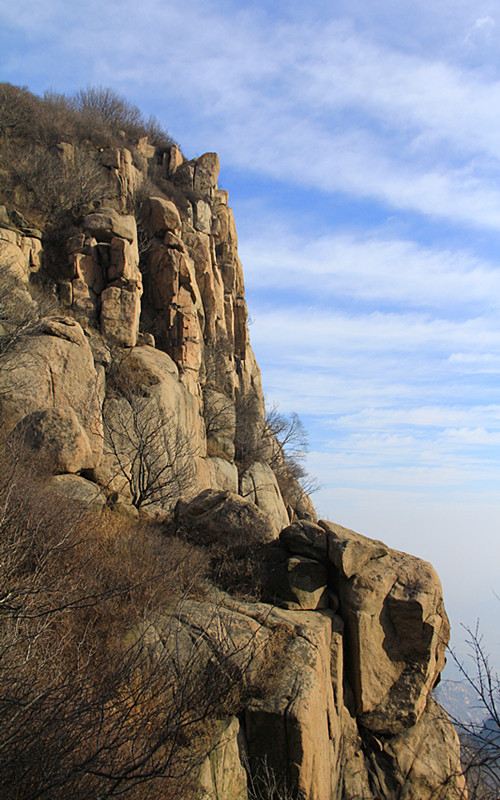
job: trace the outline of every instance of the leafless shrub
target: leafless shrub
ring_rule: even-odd
[[[288,417],[279,413],[274,407],[263,416],[257,396],[248,394],[238,398],[236,404],[236,434],[235,438],[236,460],[240,474],[244,473],[252,463],[260,461],[270,465],[276,477],[285,503],[293,509],[309,506],[308,496],[317,489],[317,483],[308,473],[304,465],[304,461],[307,453],[307,434],[299,417],[294,413]]]
[[[246,766],[248,778],[248,800],[298,800],[298,795],[297,791],[291,788],[286,778],[280,778],[265,758],[257,763],[247,763]]]
[[[170,509],[175,503],[191,486],[194,474],[193,461],[194,453],[190,442],[175,417],[166,418],[153,397],[141,397],[131,393],[121,394],[122,403],[120,413],[104,413],[106,440],[114,457],[118,474],[122,477],[130,492],[132,504],[138,509],[154,505]]]
[[[0,83],[0,138],[13,137],[26,137],[33,133],[32,128],[32,123],[35,115],[37,103],[35,97],[24,87],[17,87],[7,83]]]
[[[96,516],[85,508],[78,509],[47,490],[18,457],[10,460],[4,456],[0,465],[0,769],[0,779],[4,800],[61,800],[70,796],[78,800],[126,795],[132,798],[190,798],[195,788],[197,770],[210,749],[210,725],[215,719],[237,713],[248,694],[258,690],[249,681],[251,664],[258,653],[257,640],[251,631],[236,642],[231,633],[231,616],[215,602],[208,606],[190,598],[203,580],[203,560],[192,545],[163,537],[155,528],[130,525],[108,512]]]
[[[459,733],[462,747],[462,760],[464,775],[467,781],[469,800],[497,800],[500,793],[500,677],[491,662],[478,623],[474,629],[466,627],[468,651],[470,667],[451,650],[451,656],[463,680],[473,691],[476,696],[478,705],[486,717],[486,723],[468,722],[458,719],[452,719]]]
[[[57,153],[36,145],[32,145],[13,155],[8,162],[12,182],[25,197],[24,204],[35,209],[54,225],[59,224],[62,217],[67,216],[75,220],[83,213],[100,202],[106,193],[107,189],[102,169],[93,151],[89,150],[76,149],[71,158],[64,159]]]

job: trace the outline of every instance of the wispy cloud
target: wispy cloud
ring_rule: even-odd
[[[484,314],[486,309],[497,310],[500,303],[500,266],[466,250],[424,246],[410,240],[385,238],[383,234],[348,234],[341,232],[325,235],[312,235],[289,222],[266,230],[266,211],[258,225],[259,235],[244,237],[242,244],[242,254],[248,266],[248,279],[254,289],[282,289],[285,281],[288,289],[292,288],[303,297],[327,300],[339,295],[371,303],[392,302],[405,307],[452,311],[454,315],[460,315],[474,307]]]
[[[207,3],[147,0],[140,7],[130,2],[97,5],[90,0],[76,7],[50,2],[41,6],[29,1],[18,16],[5,6],[0,12],[3,23],[32,38],[39,32],[42,51],[35,46],[22,54],[26,61],[46,56],[40,73],[55,87],[62,81],[56,68],[62,58],[73,67],[75,75],[116,85],[148,103],[153,84],[167,121],[173,104],[183,120],[178,127],[193,147],[212,140],[228,161],[295,184],[374,198],[394,207],[500,231],[500,192],[497,187],[500,168],[500,124],[496,113],[500,100],[500,81],[460,65],[400,50],[372,39],[344,19],[309,20],[272,19],[263,11]],[[490,24],[491,14],[482,14],[474,20],[483,29]]]

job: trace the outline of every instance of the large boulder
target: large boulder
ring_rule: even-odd
[[[186,530],[192,539],[204,544],[224,541],[230,542],[258,541],[265,541],[274,537],[269,525],[268,517],[251,502],[239,496],[228,491],[217,492],[208,488],[189,502],[179,501],[176,507],[176,520],[178,525]]]
[[[45,467],[54,473],[75,473],[97,466],[95,455],[92,451],[88,437],[75,412],[70,406],[66,408],[55,408],[35,411],[23,418],[14,431],[14,435],[20,436],[23,446],[37,452]]]
[[[289,517],[275,476],[270,466],[266,463],[254,462],[243,475],[240,484],[240,494],[254,502],[263,512],[268,515],[273,533],[277,537],[282,529],[289,525]]]
[[[176,235],[180,235],[182,230],[182,224],[178,209],[173,202],[161,197],[152,196],[147,199],[144,209],[144,222],[148,230],[152,234],[156,236],[164,236],[167,232],[171,232]]]
[[[194,190],[204,195],[212,197],[217,185],[220,168],[219,158],[217,153],[209,152],[201,155],[194,163],[194,169],[193,186]]]
[[[449,636],[449,625],[443,603],[442,591],[438,576],[430,564],[412,556],[389,548],[381,542],[369,539],[332,522],[322,522],[318,525],[304,522],[292,525],[282,533],[281,541],[290,553],[315,558],[329,566],[330,586],[339,596],[341,613],[346,627],[348,678],[354,693],[355,713],[363,726],[377,733],[396,734],[415,724],[425,709],[429,693],[437,681],[445,662],[445,651]]]
[[[100,319],[101,331],[110,344],[125,347],[134,347],[137,341],[141,306],[140,300],[142,291],[136,284],[122,286],[110,286],[101,293],[101,304]]]
[[[388,758],[394,765],[392,775],[397,788],[393,793],[400,800],[467,800],[468,795],[465,778],[460,761],[460,745],[457,733],[447,714],[433,699],[429,699],[423,714],[415,725],[399,734],[384,741],[382,754],[374,747],[373,770],[377,775],[380,783],[388,792],[390,784],[383,770],[384,761]],[[377,751],[379,756],[377,765]]]
[[[110,242],[114,236],[122,238],[132,243],[137,243],[137,229],[134,215],[123,215],[111,208],[104,208],[86,216],[83,221],[83,228],[98,241],[103,242]]]
[[[58,450],[64,463],[72,462],[72,469],[76,469],[77,463],[97,465],[101,457],[103,444],[103,432],[101,412],[101,394],[102,382],[95,368],[92,351],[80,325],[72,318],[58,317],[40,321],[32,335],[20,336],[14,348],[3,358],[0,373],[0,423],[4,433],[8,434],[26,417],[35,413],[51,411],[42,424],[40,416],[37,426],[45,429],[45,442],[51,441],[52,451]],[[57,416],[67,419],[61,429],[61,440],[57,446]],[[90,456],[80,430],[85,433],[90,447]],[[65,412],[71,408],[75,415],[70,413],[71,422]]]
[[[52,477],[48,485],[53,491],[73,505],[76,504],[83,510],[92,510],[97,511],[102,510],[106,503],[106,498],[101,488],[94,483],[77,475],[67,474]]]

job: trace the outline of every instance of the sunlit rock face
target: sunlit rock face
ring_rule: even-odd
[[[102,202],[73,221],[71,230],[59,232],[55,256],[47,235],[9,208],[0,205],[0,243],[2,294],[1,340],[5,343],[0,380],[0,422],[3,435],[45,462],[52,486],[70,502],[101,508],[107,504],[130,513],[173,519],[195,540],[208,544],[219,539],[258,542],[266,576],[262,595],[256,603],[221,595],[215,608],[209,601],[186,605],[178,621],[186,649],[202,633],[208,654],[217,652],[221,632],[244,653],[247,640],[256,648],[249,682],[259,690],[242,703],[239,716],[223,720],[207,733],[214,741],[199,776],[200,797],[210,800],[256,800],[251,780],[265,767],[281,787],[302,800],[465,800],[457,738],[447,717],[430,697],[443,666],[449,631],[439,580],[430,564],[330,522],[318,522],[310,499],[295,488],[288,494],[270,457],[272,441],[264,442],[264,403],[260,372],[249,342],[244,284],[235,223],[227,192],[218,187],[219,159],[213,152],[186,161],[177,145],[159,151],[144,136],[132,146],[100,148],[97,153],[106,194]],[[151,474],[170,477],[160,486],[141,486],[134,472],[139,452],[146,453]],[[74,146],[60,142],[61,159],[75,159]],[[51,287],[43,302],[32,286],[45,282]],[[273,643],[278,630],[282,647],[278,654]],[[156,622],[160,643],[162,619]]]

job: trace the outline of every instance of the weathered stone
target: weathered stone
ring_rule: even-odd
[[[195,160],[194,179],[194,189],[202,194],[212,196],[216,188],[220,169],[220,163],[217,153],[206,153]]]
[[[111,208],[101,208],[99,212],[95,212],[85,217],[82,224],[85,230],[99,241],[110,242],[114,236],[125,239],[131,243],[137,242],[137,231],[135,217],[131,215],[122,215]]]
[[[211,457],[206,459],[210,469],[210,488],[220,491],[227,491],[238,494],[238,473],[236,465],[223,458]]]
[[[48,485],[58,494],[66,498],[69,502],[78,504],[85,508],[96,510],[102,509],[106,503],[106,498],[100,487],[94,483],[79,476],[71,474],[72,475],[57,475],[51,478]]]
[[[188,531],[193,540],[208,544],[214,541],[235,539],[243,542],[246,538],[253,541],[258,538],[264,541],[268,540],[272,537],[267,516],[252,503],[235,494],[227,491],[219,492],[207,489],[192,500],[186,503],[180,500],[176,507],[176,521]]]
[[[20,435],[24,446],[36,452],[42,460],[45,467],[54,473],[76,473],[84,469],[90,469],[97,466],[96,454],[92,452],[89,440],[73,409],[68,408],[55,408],[32,412],[21,420],[14,431],[14,435]]]
[[[194,222],[196,230],[209,234],[211,230],[212,217],[211,212],[210,205],[201,199],[194,202]]]
[[[185,191],[192,191],[193,189],[194,176],[195,168],[193,162],[184,161],[176,167],[175,171],[170,173],[172,177],[171,178],[175,184]]]
[[[149,346],[154,348],[156,344],[154,336],[150,333],[146,332],[139,332],[137,342],[137,346]]]
[[[226,336],[224,286],[219,271],[215,268],[210,236],[199,232],[185,234],[185,239],[194,265],[196,280],[202,299],[205,315],[205,334],[210,342]]]
[[[326,566],[312,559],[302,557],[284,558],[280,570],[274,570],[273,577],[274,597],[279,600],[279,605],[289,609],[298,608],[309,610],[324,609],[329,607],[329,595],[327,585],[327,570]]]
[[[109,266],[107,271],[109,282],[117,282],[130,284],[135,283],[138,287],[142,287],[142,277],[138,267],[138,260],[136,251],[133,246],[126,240],[114,236],[111,241]]]
[[[287,611],[275,609],[266,621],[266,628],[277,622],[290,631],[290,639],[283,657],[282,668],[275,677],[275,684],[264,700],[252,700],[246,709],[245,726],[250,765],[255,772],[266,762],[279,783],[285,782],[291,794],[313,800],[330,800],[337,795],[341,771],[338,754],[341,749],[341,730],[331,678],[330,662],[341,657],[341,636],[334,633],[330,612]],[[335,689],[341,692],[341,682]]]
[[[268,464],[257,462],[250,466],[242,476],[240,486],[241,494],[256,504],[262,511],[268,515],[274,535],[278,536],[281,530],[289,524],[289,518],[274,473]]]
[[[99,383],[90,347],[80,325],[71,318],[54,318],[45,320],[39,324],[36,335],[21,338],[9,357],[3,360],[0,376],[0,422],[6,435],[25,417],[34,412],[51,409],[73,409],[89,441],[96,464],[102,452],[103,432],[98,387]]]
[[[136,148],[137,152],[141,154],[145,158],[149,160],[155,156],[156,150],[155,146],[149,143],[148,136],[143,136],[138,139],[136,144]]]
[[[146,200],[144,211],[145,223],[151,234],[161,237],[170,232],[179,237],[182,230],[182,224],[180,216],[176,206],[172,201],[159,197],[151,196]]]
[[[182,165],[184,160],[180,148],[175,144],[170,147],[168,154],[168,161],[167,170],[170,175],[176,172],[178,168]]]
[[[134,347],[137,341],[141,306],[140,302],[141,292],[136,285],[122,287],[110,286],[101,293],[101,306],[100,319],[101,331],[108,341],[113,344],[125,347]]]
[[[100,160],[102,165],[111,169],[119,169],[121,164],[121,153],[119,148],[106,148],[101,152],[100,156]]]
[[[378,732],[395,734],[415,724],[424,711],[428,696],[445,663],[445,650],[449,636],[449,623],[444,609],[440,582],[431,565],[412,556],[389,549],[383,543],[369,539],[330,522],[321,522],[327,538],[327,558],[333,569],[333,586],[339,595],[341,612],[346,626],[350,678],[355,695],[356,713],[365,727]]]
[[[72,255],[72,271],[74,278],[82,281],[97,294],[101,293],[104,287],[104,278],[102,268],[97,259],[97,253],[87,254],[77,252]]]
[[[394,765],[393,774],[397,787],[392,796],[406,800],[433,800],[438,797],[442,800],[466,800],[467,796],[466,782],[460,762],[460,745],[457,734],[446,713],[433,699],[429,698],[427,705],[419,721],[413,726],[398,736],[389,738],[383,743],[383,755],[391,760]],[[381,758],[377,773],[380,783],[387,786],[389,782],[384,774],[384,758]],[[372,764],[377,762],[377,748],[373,748]]]

